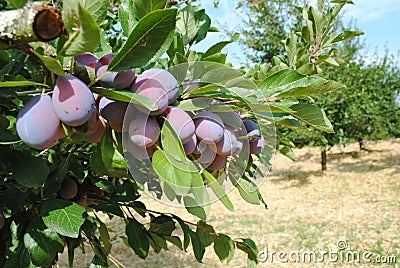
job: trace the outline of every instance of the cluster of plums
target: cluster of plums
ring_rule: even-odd
[[[242,120],[238,113],[234,111],[220,112],[214,112],[203,110],[194,113],[185,111],[176,106],[168,106],[162,114],[162,115],[170,124],[177,134],[182,143],[185,154],[195,160],[205,168],[212,170],[219,170],[225,167],[229,156],[235,155],[239,155],[244,148],[247,153],[256,154],[261,153],[265,146],[263,137],[257,124],[251,120]],[[139,113],[135,113],[130,122],[127,132],[129,138],[126,143],[126,147],[132,156],[137,159],[150,159],[159,146],[160,127],[159,120],[154,116],[143,116]]]
[[[178,135],[182,143],[186,154],[191,156],[203,165],[212,170],[219,170],[225,166],[230,155],[237,155],[242,151],[244,142],[249,142],[248,153],[259,154],[264,149],[264,140],[256,123],[251,120],[243,120],[236,111],[222,112],[213,112],[209,109],[193,112],[187,112],[174,106],[180,93],[179,84],[173,75],[162,69],[149,69],[137,76],[134,69],[117,72],[108,71],[108,65],[116,54],[109,54],[99,59],[91,53],[85,53],[74,58],[79,63],[94,69],[98,86],[123,90],[128,90],[147,97],[157,105],[156,109],[149,110],[143,106],[110,99],[94,94],[83,81],[71,74],[58,77],[52,94],[45,94],[34,96],[21,110],[18,116],[16,126],[19,137],[29,146],[41,150],[47,149],[55,145],[59,139],[65,137],[65,129],[62,125],[70,127],[72,131],[87,133],[85,140],[92,143],[99,143],[108,125],[116,131],[127,133],[129,138],[125,145],[128,152],[137,159],[150,159],[159,146],[160,130],[164,120],[168,120]],[[186,89],[193,89],[193,84]]]

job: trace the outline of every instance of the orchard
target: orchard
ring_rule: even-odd
[[[207,247],[212,246],[220,261],[229,263],[236,249],[247,254],[250,268],[258,264],[258,250],[254,240],[221,233],[207,222],[212,203],[218,201],[234,214],[235,207],[229,196],[229,191],[238,191],[243,200],[255,205],[268,206],[258,189],[270,170],[274,153],[279,152],[290,155],[290,148],[281,137],[276,135],[275,126],[291,128],[302,125],[332,133],[333,128],[322,109],[309,101],[312,95],[343,89],[344,84],[323,78],[324,66],[334,59],[333,46],[363,33],[356,31],[335,32],[335,19],[344,5],[351,1],[338,0],[329,5],[320,0],[317,7],[305,6],[303,10],[304,24],[301,32],[292,32],[283,45],[285,53],[274,58],[273,65],[257,64],[249,69],[232,67],[223,49],[237,38],[216,43],[203,52],[194,51],[192,46],[203,41],[209,32],[217,31],[203,7],[189,1],[143,0],[123,0],[112,3],[104,0],[63,0],[55,4],[10,0],[1,4],[0,31],[0,158],[0,267],[55,267],[60,253],[67,252],[70,267],[74,266],[74,255],[81,245],[89,245],[95,254],[90,267],[105,267],[122,265],[112,255],[111,231],[98,215],[102,214],[125,223],[125,235],[120,237],[140,258],[146,259],[151,249],[156,253],[174,246],[185,252],[191,245],[196,260],[201,263]],[[161,202],[184,208],[198,218],[198,222],[190,222],[176,215],[148,207],[138,199],[146,193]]]

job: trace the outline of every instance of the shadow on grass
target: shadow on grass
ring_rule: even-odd
[[[400,168],[400,155],[388,155],[381,158],[371,160],[365,159],[358,157],[359,160],[354,162],[348,163],[341,163],[339,160],[337,163],[333,163],[336,167],[337,171],[344,172],[364,173],[365,172],[377,172],[385,169],[392,168],[396,168],[396,169]],[[328,165],[330,159],[329,158]]]
[[[274,173],[277,178],[270,178],[270,182],[277,184],[285,183],[289,182],[290,184],[291,185],[287,187],[301,187],[311,183],[311,182],[309,178],[312,176],[322,176],[324,172],[320,171],[293,171],[293,170],[288,172],[286,171]]]

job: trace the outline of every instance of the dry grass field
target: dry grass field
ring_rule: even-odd
[[[231,213],[218,203],[212,205],[208,223],[213,224],[217,232],[223,232],[234,238],[248,237],[253,239],[262,251],[268,249],[268,259],[258,267],[291,267],[295,264],[289,258],[289,254],[294,258],[303,256],[305,252],[314,252],[319,257],[317,261],[297,263],[296,267],[327,267],[333,265],[337,267],[363,267],[367,266],[394,267],[400,265],[400,140],[371,142],[367,144],[368,151],[360,151],[355,143],[345,148],[333,148],[328,154],[328,172],[320,172],[319,148],[306,148],[295,151],[299,161],[293,162],[280,155],[275,156],[273,171],[262,185],[260,189],[269,207],[266,211],[264,207],[247,204],[234,190],[229,195],[235,206],[237,212]],[[127,267],[246,267],[246,256],[237,250],[233,260],[228,264],[221,264],[210,246],[207,250],[202,265],[196,262],[190,246],[187,253],[181,252],[171,245],[169,251],[164,251],[157,255],[151,251],[146,261],[140,259],[129,249],[125,246],[120,238],[124,231],[121,222],[114,220],[110,222],[114,244],[111,254]],[[187,213],[185,209],[169,207],[145,195],[141,199],[151,209],[173,212],[186,219],[195,222],[196,218]],[[92,256],[77,253],[76,267],[88,267]],[[281,251],[287,252],[285,259],[290,263],[280,263],[277,255],[270,255]],[[338,255],[334,255],[338,250],[338,241],[347,242],[347,248]],[[66,254],[61,256],[60,267],[66,267]],[[354,258],[359,253],[360,263],[350,263]],[[331,252],[331,256],[326,255],[323,263],[321,259],[324,251]],[[367,263],[363,258],[368,258],[372,263]]]

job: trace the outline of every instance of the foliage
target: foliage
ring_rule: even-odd
[[[398,79],[400,72],[396,62],[388,56],[386,56],[371,63],[367,63],[362,59],[355,59],[345,66],[329,70],[329,74],[332,79],[339,80],[348,86],[340,92],[333,92],[323,97],[321,96],[315,97],[315,102],[325,109],[328,117],[333,123],[334,135],[317,132],[292,131],[285,134],[298,146],[311,145],[330,147],[337,144],[341,144],[345,146],[349,143],[356,141],[360,143],[360,148],[364,148],[365,140],[382,140],[392,137],[399,137],[399,119],[400,113],[395,101],[395,94],[399,87]]]
[[[256,176],[261,170],[254,162],[259,161],[268,167],[274,148],[274,133],[269,133],[269,128],[274,129],[274,120],[281,125],[292,127],[302,123],[331,133],[332,126],[321,108],[303,100],[312,95],[343,88],[341,84],[310,73],[321,73],[316,64],[333,62],[332,52],[320,53],[340,41],[358,34],[350,31],[338,36],[328,35],[335,12],[323,15],[321,10],[305,7],[304,15],[307,22],[301,39],[306,48],[298,47],[297,34],[293,32],[286,43],[287,56],[274,58],[275,67],[270,70],[258,65],[247,73],[230,67],[221,49],[236,38],[213,45],[204,54],[191,50],[192,45],[202,41],[209,31],[215,30],[211,25],[211,20],[202,8],[183,1],[173,6],[165,0],[123,0],[113,7],[105,0],[82,1],[64,0],[60,9],[69,35],[68,40],[64,35],[48,43],[29,44],[29,51],[17,51],[18,44],[11,44],[14,49],[0,51],[0,200],[1,214],[5,216],[5,224],[0,230],[0,267],[49,267],[57,263],[57,256],[67,247],[71,267],[73,263],[75,250],[82,244],[90,244],[95,254],[91,266],[108,267],[113,260],[110,256],[112,246],[108,229],[98,216],[98,212],[103,212],[112,217],[122,218],[126,225],[124,240],[140,258],[146,259],[151,248],[157,253],[171,245],[185,251],[191,243],[196,261],[201,262],[205,253],[205,248],[212,245],[220,261],[230,261],[236,248],[247,254],[249,267],[257,263],[258,250],[254,242],[246,238],[234,238],[218,232],[206,222],[210,206],[207,188],[211,189],[229,210],[235,209],[222,184],[230,180],[243,199],[252,204],[266,204],[258,190]],[[16,123],[19,112],[32,98],[32,94],[50,94],[62,76],[75,81],[71,73],[87,84],[92,92],[111,99],[138,105],[153,112],[158,108],[153,101],[135,92],[104,87],[100,82],[106,75],[133,69],[139,74],[155,67],[167,69],[178,79],[180,86],[178,100],[174,105],[188,112],[195,112],[204,108],[217,108],[210,105],[213,101],[222,102],[231,109],[257,122],[268,142],[262,154],[248,155],[241,165],[233,165],[215,172],[197,167],[183,152],[182,143],[169,124],[159,115],[158,120],[162,121],[161,138],[150,166],[134,169],[137,173],[128,172],[130,164],[124,157],[123,134],[112,128],[110,119],[100,140],[96,143],[85,142],[90,124],[78,126],[62,124],[62,136],[56,145],[41,151],[29,147],[21,141],[17,134]],[[197,223],[188,222],[175,215],[151,209],[137,199],[146,187],[167,198],[184,204],[188,211],[200,218]],[[73,57],[89,51],[99,58],[112,52],[116,53],[106,72],[97,77],[94,68],[80,65]],[[63,198],[65,178],[77,182],[78,189],[73,198]],[[192,83],[200,77],[206,77],[195,90],[183,91],[186,83]],[[167,188],[169,180],[174,180],[178,187],[173,189]],[[10,1],[6,9],[12,9],[17,5]],[[340,3],[333,9],[338,11],[345,4]],[[151,181],[141,181],[140,173]],[[178,228],[182,231],[182,237],[177,235]],[[240,174],[235,168],[244,168]],[[181,186],[187,192],[178,192]],[[325,31],[321,31],[321,26],[326,24]],[[91,98],[87,104],[93,108]],[[316,35],[319,42],[311,40]],[[244,139],[255,138],[244,135]]]
[[[249,48],[247,55],[253,62],[269,63],[274,56],[283,54],[285,49],[282,45],[282,40],[287,39],[287,33],[294,29],[299,29],[302,23],[301,10],[300,6],[304,6],[307,1],[302,0],[282,1],[284,0],[266,1],[246,1],[242,0],[238,2],[238,9],[245,14],[245,18],[242,22],[240,43]]]
[[[293,32],[285,42],[285,49],[275,50],[270,47],[254,46],[262,53],[270,53],[276,56],[271,59],[272,67],[278,69],[287,68],[294,69],[303,74],[321,74],[323,77],[342,82],[347,87],[319,96],[313,96],[313,101],[325,110],[328,118],[333,122],[332,127],[333,133],[328,133],[321,131],[304,131],[304,126],[290,121],[291,129],[283,128],[278,128],[279,136],[285,137],[289,140],[282,140],[281,146],[286,153],[289,149],[285,145],[303,146],[307,145],[320,146],[324,150],[336,144],[345,144],[355,140],[360,142],[362,148],[364,140],[384,139],[398,136],[398,109],[395,103],[395,95],[398,88],[399,67],[396,61],[388,55],[381,58],[376,55],[373,63],[367,63],[359,53],[363,46],[358,39],[351,39],[362,32],[348,30],[337,16],[341,6],[347,1],[336,1],[342,3],[326,9],[320,0],[318,9],[310,8],[303,12],[304,23],[298,23],[298,17],[294,14],[290,20],[284,15],[279,15],[279,19],[287,21]],[[245,36],[244,43],[250,47],[255,44],[276,38],[275,46],[279,47],[279,41],[284,39],[279,35],[279,28],[273,23],[269,23],[266,32],[254,30],[261,28],[262,20],[271,16],[269,11],[281,1],[269,1],[265,2],[251,1],[244,1],[249,19],[246,26],[254,36]],[[294,11],[296,2],[286,2],[286,7]],[[318,22],[314,25],[310,24],[313,18]],[[271,9],[265,9],[265,5],[270,5]],[[300,52],[301,57],[295,54]],[[321,14],[326,13],[326,18]],[[350,28],[355,28],[350,23]],[[339,45],[338,41],[342,41]]]

